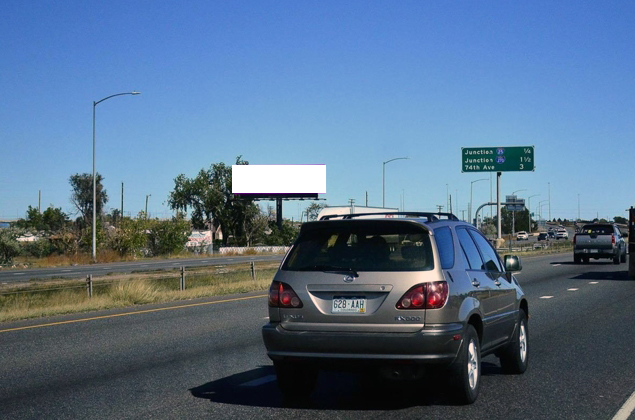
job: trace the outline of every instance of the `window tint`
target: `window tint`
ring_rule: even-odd
[[[302,231],[281,270],[300,271],[325,271],[342,269],[360,271],[417,271],[430,270],[434,268],[431,243],[428,233],[422,228],[412,224],[397,222],[360,222],[356,220],[344,222],[336,221],[323,223],[319,227]]]
[[[477,231],[470,228],[470,232],[479,249],[481,252],[484,262],[484,269],[491,271],[495,271],[502,272],[503,270],[498,257],[496,253],[491,245],[484,236]]]
[[[466,229],[460,228],[455,230],[462,248],[464,252],[471,269],[476,270],[482,270],[483,262],[476,246],[472,238],[469,234]]]
[[[454,254],[455,252],[453,239],[450,227],[442,227],[434,230],[436,241],[442,268],[445,269],[451,269],[454,265]]]

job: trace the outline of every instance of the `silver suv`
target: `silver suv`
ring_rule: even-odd
[[[380,215],[356,214],[304,224],[298,238],[286,256],[274,278],[269,291],[269,322],[261,329],[268,356],[273,360],[280,389],[287,398],[306,398],[316,386],[319,369],[373,370],[393,379],[417,379],[429,372],[441,370],[454,390],[453,395],[458,403],[473,403],[479,394],[482,355],[495,354],[506,372],[523,373],[528,367],[528,301],[512,272],[521,270],[520,258],[506,255],[503,262],[485,237],[472,226],[447,213],[392,213],[390,218]]]

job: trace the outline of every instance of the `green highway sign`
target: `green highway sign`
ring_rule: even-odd
[[[462,165],[461,172],[494,172],[517,171],[534,171],[534,146],[526,146],[522,147],[495,147],[461,148]]]

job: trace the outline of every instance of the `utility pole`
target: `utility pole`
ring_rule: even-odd
[[[365,206],[368,207],[368,191],[366,191],[365,198]]]
[[[124,184],[122,181],[121,194],[121,218],[123,218],[124,206]]]
[[[41,215],[41,190],[39,190],[38,208],[38,211]]]
[[[551,222],[551,210],[550,193],[550,181],[548,184],[548,201],[549,219]]]
[[[435,206],[438,208],[438,213],[441,213],[443,208],[443,205],[439,205]]]
[[[151,195],[152,194],[147,194],[145,198],[146,198],[145,203],[145,218],[148,219],[148,199]]]
[[[453,213],[452,201],[452,197],[450,194],[449,199],[449,213]]]

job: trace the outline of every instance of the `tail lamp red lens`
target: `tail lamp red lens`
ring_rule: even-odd
[[[293,289],[288,284],[281,282],[273,281],[269,290],[269,307],[292,308],[300,308],[303,306],[302,302]]]
[[[614,233],[612,236],[612,244],[615,245],[616,243],[616,238]]]
[[[448,285],[446,281],[437,281],[433,282],[425,283],[414,286],[407,292],[402,297],[398,302],[396,306],[397,309],[437,309],[444,306],[448,298]]]

